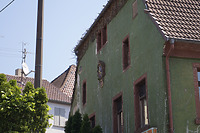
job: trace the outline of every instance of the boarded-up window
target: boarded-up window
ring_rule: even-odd
[[[65,125],[65,109],[61,108],[56,108],[55,106],[54,111],[54,125],[56,126],[60,126],[64,127]]]

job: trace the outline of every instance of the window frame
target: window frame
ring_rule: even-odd
[[[67,119],[65,118],[65,114],[66,110],[63,108],[58,107],[54,107],[54,118],[53,125],[59,127],[64,127],[65,126],[65,122],[62,124],[61,123],[61,117],[64,117],[62,118]],[[61,109],[64,110],[64,116],[61,116],[62,114],[61,113]],[[58,116],[58,120],[58,124],[56,124],[56,116]],[[56,113],[56,109],[60,110],[59,111],[58,115]],[[63,120],[65,121],[67,120]]]
[[[147,130],[149,128],[149,122],[148,107],[148,95],[147,80],[147,74],[142,75],[139,79],[137,79],[134,83],[134,108],[135,124],[135,132],[141,132]],[[147,122],[148,124],[143,124],[142,126],[142,121],[145,123],[145,117],[144,120],[142,120],[141,116],[141,107],[140,103],[141,99],[145,98],[146,100],[146,104],[147,108],[146,106],[147,113],[146,116],[147,114],[147,119],[148,121]],[[145,85],[145,92],[146,90],[145,95],[146,93],[145,97],[141,98],[140,98],[139,94],[139,90],[141,86],[141,83],[142,85],[144,81]],[[142,113],[144,113],[143,116],[145,116],[145,111]]]
[[[122,44],[122,57],[123,71],[124,72],[129,68],[131,63],[130,54],[130,42],[129,35],[128,35],[123,39]],[[125,47],[127,44],[127,48]]]
[[[90,115],[89,118],[91,126],[91,128],[94,128],[96,125],[96,118],[95,113],[94,113]],[[92,121],[94,118],[94,125],[93,125]]]
[[[200,92],[199,92],[198,77],[198,70],[200,73],[200,63],[193,63],[193,76],[194,80],[195,98],[196,112],[196,116],[195,123],[198,125],[200,125],[200,98],[199,94]]]
[[[85,106],[87,102],[87,84],[85,79],[82,84],[82,102],[83,106]],[[84,86],[85,84],[85,88]]]
[[[101,28],[97,34],[97,52],[98,54],[100,50],[106,45],[107,41],[107,25],[106,25],[102,28]]]
[[[118,127],[119,129],[118,125],[118,121],[117,116],[118,116],[117,111],[117,101],[120,100],[121,100],[121,111],[122,119],[120,116],[121,121],[120,119],[120,123],[123,123],[122,127],[121,128],[121,133],[123,133],[124,119],[123,114],[123,99],[122,92],[120,92],[120,93],[115,96],[114,98],[113,96],[112,103],[113,117],[113,133],[118,133]]]

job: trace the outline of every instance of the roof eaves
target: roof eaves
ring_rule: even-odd
[[[56,100],[49,99],[48,102],[56,103],[60,104],[71,105],[71,103],[69,102],[60,101]]]
[[[186,39],[172,38],[168,37],[167,40],[168,41],[172,39],[174,39],[176,41],[183,42],[187,42],[195,44],[200,44],[200,40],[198,40]]]

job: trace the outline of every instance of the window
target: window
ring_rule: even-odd
[[[120,94],[116,96],[113,100],[113,133],[123,133],[123,116],[122,101],[122,95],[120,92]]]
[[[146,75],[143,75],[143,76],[136,81],[135,80],[134,87],[134,94],[135,110],[134,108],[135,112],[135,123],[136,131],[142,131],[148,128],[148,114],[147,97],[146,80]]]
[[[90,117],[90,123],[92,128],[96,127],[95,126],[95,114],[92,114]]]
[[[54,125],[56,126],[60,126],[64,127],[65,125],[65,109],[61,108],[56,108],[55,106],[54,111]]]
[[[83,86],[82,89],[83,87],[82,92],[83,90],[82,95],[82,102],[84,106],[86,103],[86,81],[83,82]]]
[[[107,27],[105,26],[102,30],[102,45],[104,46],[106,44],[107,40]]]
[[[101,32],[99,32],[97,36],[97,52],[100,51],[101,47],[102,49],[101,36]]]
[[[194,80],[195,94],[196,111],[196,124],[200,124],[200,63],[194,63],[193,66],[193,72]]]
[[[100,51],[101,48],[106,44],[107,40],[107,26],[104,26],[99,32],[97,35],[97,52]]]
[[[129,67],[127,66],[130,66],[130,52],[129,41],[129,37],[127,36],[123,41],[123,46],[122,50],[124,51],[122,51],[123,57],[123,70],[125,70]]]

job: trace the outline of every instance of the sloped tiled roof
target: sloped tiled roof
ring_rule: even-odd
[[[64,72],[51,82],[51,84],[52,84],[58,88],[60,88],[60,90],[71,98],[73,93],[74,84],[75,80],[75,76],[76,66],[74,65],[72,65]]]
[[[44,80],[42,81],[42,85],[46,90],[46,91],[49,101],[61,102],[70,103],[71,103],[71,98],[65,94],[60,91],[59,88],[58,88],[51,84],[46,80]],[[21,81],[21,76],[6,75],[8,81],[12,79],[16,80],[18,84],[18,86],[22,88],[22,89],[24,88],[26,83],[28,82],[32,82],[30,83],[34,84],[34,78],[27,77],[23,77]]]
[[[152,17],[153,19],[161,30],[165,37],[171,39],[169,38],[177,39],[193,41],[200,41],[200,1],[196,0],[145,0],[146,4],[147,10]]]

